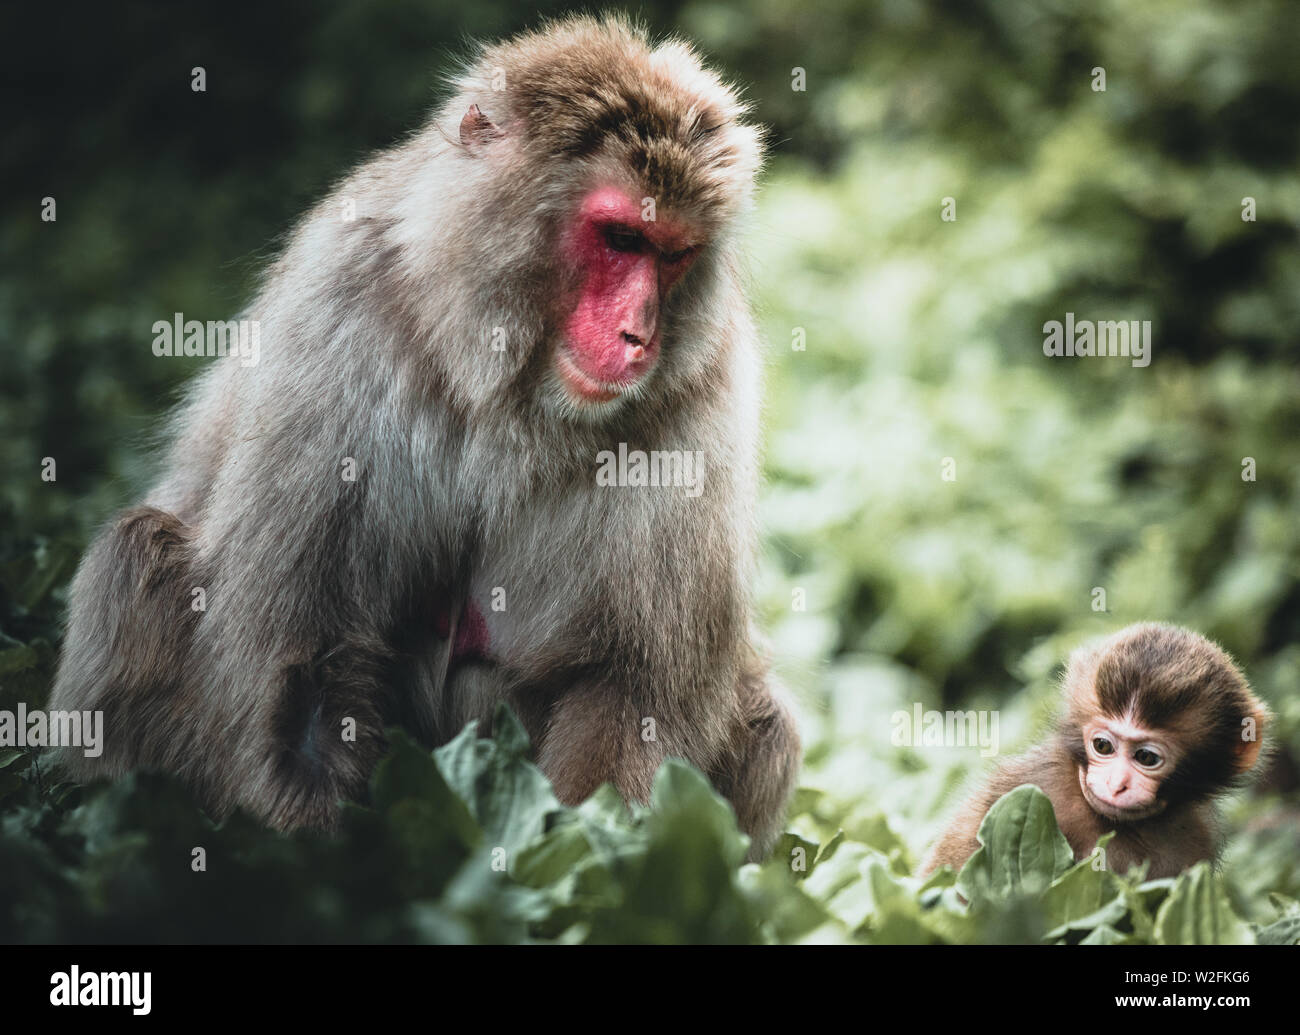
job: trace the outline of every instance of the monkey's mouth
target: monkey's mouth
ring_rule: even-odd
[[[1135,822],[1149,818],[1163,811],[1166,803],[1162,800],[1158,799],[1143,805],[1131,806],[1121,805],[1101,796],[1088,785],[1084,771],[1080,770],[1078,775],[1081,790],[1090,806],[1099,814],[1116,822]]]
[[[610,382],[598,380],[585,373],[570,355],[566,346],[561,345],[556,354],[556,369],[565,388],[570,395],[582,403],[593,404],[607,403],[621,396],[643,377],[646,371],[638,371],[630,378],[623,382]]]

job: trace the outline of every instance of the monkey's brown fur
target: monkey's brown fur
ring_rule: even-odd
[[[1150,860],[1149,877],[1173,876],[1200,860],[1215,860],[1220,845],[1213,800],[1244,780],[1257,763],[1270,713],[1254,695],[1230,657],[1215,645],[1192,631],[1149,622],[1127,627],[1099,643],[1074,652],[1063,683],[1067,709],[1048,740],[1027,754],[1003,762],[979,792],[963,805],[922,866],[925,875],[946,864],[958,870],[978,848],[977,831],[988,810],[1004,794],[1023,784],[1036,784],[1051,800],[1058,823],[1078,860],[1088,856],[1103,833],[1116,832],[1107,849],[1106,868],[1122,873],[1143,860]],[[1167,730],[1188,750],[1159,788],[1165,807],[1159,815],[1132,822],[1118,822],[1095,812],[1080,790],[1079,770],[1087,761],[1081,729],[1093,715],[1120,717],[1131,711],[1140,726]],[[1253,739],[1242,739],[1245,719],[1254,720]]]
[[[144,503],[110,524],[89,550],[72,586],[68,632],[50,707],[104,710],[107,743],[101,759],[65,756],[74,776],[115,776],[137,766],[180,773],[218,813],[240,804],[279,827],[332,824],[340,798],[362,794],[388,724],[399,720],[435,744],[509,700],[530,731],[540,764],[567,803],[610,780],[629,798],[644,799],[664,757],[685,757],[715,780],[761,852],[774,839],[799,761],[799,736],[751,636],[749,602],[759,387],[757,341],[746,300],[737,240],[762,150],[735,94],[678,42],[655,46],[621,22],[572,19],[487,49],[455,82],[456,94],[413,139],[361,165],[298,226],[245,317],[261,322],[261,363],[214,362],[175,419],[171,461]],[[588,420],[558,393],[549,366],[572,273],[556,257],[562,222],[591,183],[613,178],[643,192],[705,234],[708,244],[664,305],[659,365],[611,414]],[[596,454],[623,444],[630,450],[702,450],[708,467],[697,499],[676,488],[597,487]],[[456,619],[491,633],[486,654],[456,655]],[[191,610],[195,586],[205,591],[206,611]],[[341,737],[346,719],[356,720],[356,742]],[[504,590],[505,611],[491,611],[495,590]],[[350,459],[359,476],[340,477]]]

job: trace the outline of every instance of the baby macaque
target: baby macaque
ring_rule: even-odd
[[[925,875],[946,864],[959,869],[980,846],[975,835],[984,816],[1000,797],[1021,784],[1037,784],[1051,800],[1059,826],[1078,860],[1087,856],[1104,833],[1116,833],[1106,851],[1106,868],[1121,873],[1147,859],[1151,878],[1173,876],[1201,860],[1214,860],[1220,847],[1213,801],[1242,782],[1257,764],[1270,712],[1256,697],[1227,653],[1191,630],[1143,622],[1072,654],[1063,686],[1067,707],[1049,740],[1024,755],[1002,763],[982,790],[965,803],[921,868]]]

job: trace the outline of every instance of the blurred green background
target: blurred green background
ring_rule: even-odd
[[[1300,444],[1300,252],[1300,7],[1285,0],[1098,2],[771,0],[726,4],[687,0],[625,9],[657,31],[680,31],[745,88],[774,145],[751,237],[754,285],[769,361],[761,601],[778,668],[799,699],[809,751],[793,829],[822,841],[840,829],[913,865],[964,780],[983,765],[977,748],[894,748],[890,713],[910,706],[999,708],[1003,751],[1019,748],[1052,710],[1060,662],[1079,642],[1139,619],[1184,623],[1224,644],[1278,714],[1279,751],[1262,790],[1231,809],[1228,878],[1243,916],[1267,917],[1266,891],[1300,896]],[[41,700],[52,670],[67,579],[92,530],[148,483],[151,429],[200,362],[152,357],[150,324],[176,311],[225,318],[245,303],[280,234],[349,167],[421,123],[468,38],[498,38],[568,5],[334,2],[253,5],[50,5],[7,15],[9,40],[46,41],[11,49],[0,239],[0,707]],[[1044,358],[1042,324],[1070,311],[1082,318],[1153,321],[1153,361]],[[194,65],[206,69],[207,92],[190,91]],[[42,458],[56,458],[57,481],[41,481]],[[44,197],[56,198],[57,222],[40,220]],[[955,199],[956,221],[941,220],[943,198]]]

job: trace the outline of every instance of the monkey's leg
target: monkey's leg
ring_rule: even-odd
[[[387,649],[380,639],[353,632],[350,637],[306,662],[285,667],[270,722],[271,740],[266,747],[264,776],[245,795],[247,803],[280,829],[301,826],[329,829],[337,822],[340,801],[362,798],[371,772],[388,745],[383,732],[392,710],[387,684]]]
[[[673,740],[668,718],[659,724],[660,737],[644,739],[643,711],[628,694],[597,684],[569,690],[551,708],[538,751],[538,763],[552,783],[558,798],[566,804],[578,804],[605,782],[615,785],[626,800],[649,801],[655,773],[667,754],[689,757],[691,751],[665,749],[665,742]],[[737,713],[720,761],[707,767],[712,784],[734,805],[739,827],[751,837],[750,859],[759,859],[770,849],[778,834],[798,770],[801,754],[797,729],[789,709],[760,674],[741,680]]]
[[[214,585],[213,573],[197,555],[193,530],[169,512],[141,506],[127,511],[94,542],[74,581],[68,630],[50,708],[104,712],[103,755],[88,758],[80,748],[60,752],[59,761],[73,778],[118,777],[133,768],[159,769],[180,775],[217,813],[240,804],[278,827],[331,826],[340,800],[363,793],[369,771],[384,749],[386,645],[355,613],[315,608],[319,575],[249,581],[247,593],[197,611],[191,606],[195,587]],[[260,630],[257,639],[240,635],[241,627]]]
[[[191,608],[191,587],[197,582],[193,570],[192,530],[169,512],[141,505],[124,512],[97,537],[78,570],[71,589],[68,628],[49,705],[51,710],[104,711],[105,725],[101,756],[88,758],[80,748],[60,750],[57,757],[75,779],[119,775],[138,763],[164,764],[179,751],[178,739],[169,734],[184,704],[178,691],[199,614]]]
[[[800,739],[790,708],[762,672],[743,676],[739,688],[739,713],[725,762],[711,776],[715,786],[731,803],[736,813],[739,827],[751,837],[750,862],[766,857],[780,832],[786,808],[793,790],[801,759]]]
[[[618,689],[598,684],[585,684],[566,691],[551,707],[537,751],[538,765],[549,778],[560,801],[571,806],[582,802],[604,783],[614,784],[626,800],[649,802],[654,775],[665,755],[657,739],[643,739],[643,709],[637,707],[630,697]]]

